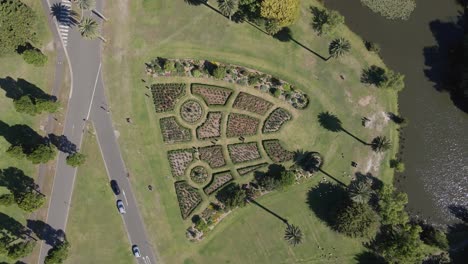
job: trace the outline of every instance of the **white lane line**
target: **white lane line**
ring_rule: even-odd
[[[96,78],[94,87],[91,100],[88,111],[88,113],[86,118],[88,121],[90,114],[93,103],[95,93],[99,76],[101,69],[102,63],[100,63],[99,66]]]
[[[128,206],[128,202],[124,189],[122,192],[127,206]]]

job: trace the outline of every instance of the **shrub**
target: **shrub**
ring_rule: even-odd
[[[16,111],[20,113],[25,113],[31,115],[35,115],[37,114],[37,110],[35,105],[30,96],[26,95],[25,95],[15,100],[14,99],[13,103]]]
[[[49,250],[44,262],[44,264],[59,264],[64,262],[68,257],[69,250],[70,246],[69,242],[65,240],[64,242],[60,243]]]
[[[378,13],[388,19],[396,19],[407,20],[410,16],[416,6],[416,0],[361,0],[361,3],[370,8],[373,12]]]
[[[196,78],[200,78],[202,76],[202,72],[201,71],[197,69],[193,69],[191,73],[192,73],[192,76]]]
[[[221,79],[220,80],[225,78],[226,74],[226,68],[224,67],[219,66],[215,69],[214,69],[213,73],[213,77],[217,79]]]
[[[194,223],[195,224],[195,228],[200,231],[204,233],[207,233],[209,230],[209,226],[202,218],[198,217],[197,217]]]
[[[32,212],[36,210],[41,207],[45,202],[45,196],[35,191],[31,190],[27,191],[26,191],[14,194],[15,201],[18,205],[18,207],[25,211],[30,212]]]
[[[378,215],[372,209],[369,205],[364,203],[359,203],[350,202],[342,209],[337,211],[336,221],[334,226],[336,230],[347,235],[351,237],[363,237],[370,238],[374,236],[378,228],[379,222]]]
[[[288,171],[283,168],[281,172],[278,173],[271,170],[270,170],[262,176],[257,178],[257,181],[259,185],[263,188],[268,191],[270,191],[278,189],[283,189],[294,184],[296,179],[295,173],[292,171]]]
[[[22,146],[17,145],[14,145],[10,146],[6,152],[6,153],[12,157],[16,158],[17,159],[22,159],[26,157],[26,155],[23,151],[23,150]]]
[[[368,41],[365,41],[365,46],[368,51],[375,53],[380,53],[381,49],[379,45],[377,43]]]
[[[0,205],[5,206],[9,206],[14,204],[15,202],[13,194],[2,194],[4,195],[0,195]]]
[[[175,71],[175,65],[174,61],[168,60],[166,60],[164,64],[164,71],[168,71],[171,72]]]
[[[343,38],[337,38],[339,39],[335,39],[330,43],[329,48],[329,53],[331,57],[336,58],[340,57],[344,55],[350,51],[351,47],[351,45],[349,41]]]
[[[46,55],[43,54],[40,50],[34,49],[29,49],[25,51],[24,51],[22,55],[25,62],[32,65],[37,66],[37,67],[42,66],[46,64],[48,59]]]
[[[281,28],[277,21],[273,20],[267,20],[265,23],[265,30],[268,34],[273,36],[281,30]]]
[[[344,24],[344,17],[336,11],[324,9],[320,9],[316,7],[312,7],[311,10],[313,17],[312,26],[319,35],[324,34],[332,34],[336,29],[340,25]]]
[[[255,85],[259,83],[261,78],[262,77],[258,74],[255,73],[248,76],[248,84],[251,85]]]
[[[60,103],[57,101],[53,99],[36,99],[36,111],[40,113],[44,112],[53,113],[57,112],[60,106]]]
[[[401,173],[405,171],[405,165],[401,160],[397,159],[391,159],[390,162],[390,167],[395,169],[395,171]]]
[[[54,159],[56,155],[56,150],[54,146],[47,144],[40,144],[29,154],[27,155],[27,159],[31,161],[33,164],[46,163],[49,161]]]
[[[8,257],[12,259],[19,259],[27,256],[32,253],[33,250],[36,244],[36,242],[32,240],[28,241],[16,243],[9,247],[8,252]]]
[[[404,75],[395,72],[390,70],[385,70],[384,68],[374,65],[373,65],[368,68],[364,70],[361,76],[361,82],[368,84],[372,84],[380,88],[384,88],[391,89],[399,91],[404,88]]]
[[[246,202],[247,195],[245,190],[241,189],[239,185],[234,183],[230,183],[230,184],[220,190],[216,196],[217,199],[223,203],[228,210],[237,207],[241,207],[245,206]]]
[[[420,235],[421,236],[421,240],[426,244],[438,247],[442,250],[448,250],[449,248],[449,243],[447,237],[445,233],[431,226],[425,226],[422,231]]]
[[[77,153],[73,153],[67,156],[66,161],[66,162],[69,166],[76,167],[77,167],[83,164],[86,160],[86,155],[81,153],[75,152]]]

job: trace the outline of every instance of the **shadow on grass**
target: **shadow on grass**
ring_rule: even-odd
[[[335,115],[327,111],[328,112],[322,112],[317,116],[320,126],[327,130],[331,131],[332,132],[340,132],[340,131],[344,132],[358,141],[364,145],[372,145],[364,141],[345,129],[342,125],[342,123],[340,119]]]
[[[368,251],[364,251],[362,252],[357,254],[354,258],[359,264],[385,264],[386,262],[383,258],[372,252]]]
[[[29,190],[38,190],[38,185],[34,181],[34,179],[26,175],[25,175],[23,171],[17,168],[13,167],[9,167],[0,171],[0,186],[6,187],[8,190],[14,194],[23,192]]]
[[[60,244],[61,243],[65,240],[65,234],[62,229],[57,230],[52,227],[48,224],[40,220],[27,220],[27,225],[35,234],[39,239],[45,241],[45,243],[53,247]]]
[[[254,204],[260,208],[264,210],[277,218],[287,225],[289,225],[288,220],[280,216],[274,212],[252,199],[247,198],[247,201],[253,204]]]
[[[0,78],[0,88],[6,92],[6,96],[14,100],[18,99],[23,96],[27,95],[34,99],[41,99],[57,101],[57,98],[46,93],[41,89],[35,85],[23,79],[19,78],[16,80],[10,77]]]
[[[32,238],[31,235],[31,231],[26,228],[19,222],[13,218],[1,212],[0,213],[0,232],[3,237],[3,239],[8,239],[7,243],[10,243],[18,239],[26,239],[27,237]]]
[[[38,133],[28,126],[23,124],[18,124],[11,126],[4,122],[0,120],[0,136],[3,136],[7,142],[14,146],[21,146],[24,153],[29,153],[37,146],[46,143],[47,139],[38,134]]]
[[[335,184],[329,183],[321,183],[309,190],[307,197],[307,203],[309,207],[315,214],[318,218],[326,223],[331,226],[333,225],[333,217],[336,212],[333,210],[340,206],[347,198],[347,194],[346,190],[343,186]]]

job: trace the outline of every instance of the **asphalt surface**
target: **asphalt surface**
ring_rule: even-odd
[[[101,72],[102,68],[101,61],[101,40],[87,40],[82,38],[75,27],[69,30],[67,50],[71,71],[72,87],[65,121],[63,134],[80,149],[87,122],[93,122],[109,178],[117,181],[121,189],[121,194],[115,198],[123,200],[127,211],[122,216],[129,239],[129,252],[132,245],[138,245],[142,256],[137,261],[144,264],[157,263],[152,247],[149,242],[127,174],[126,170],[115,135],[111,117],[111,111],[109,111]],[[68,217],[73,190],[76,173],[76,169],[65,164],[67,154],[61,152],[58,157],[56,173],[47,216],[47,223],[56,230],[66,230]],[[41,247],[39,263],[43,263],[46,255],[51,246],[43,243]],[[98,0],[96,9],[102,13],[103,0]],[[84,13],[88,16],[92,16],[99,22],[103,21],[89,12]],[[48,0],[51,5],[61,0]],[[91,207],[89,213],[93,213]],[[107,247],[113,245],[102,245]]]

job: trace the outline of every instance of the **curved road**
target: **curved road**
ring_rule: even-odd
[[[114,132],[111,115],[107,108],[107,101],[101,72],[102,68],[101,59],[101,40],[86,40],[82,38],[73,26],[68,33],[66,52],[71,71],[71,89],[63,134],[80,149],[85,129],[85,124],[90,121],[94,124],[99,144],[109,178],[118,181],[122,193],[116,198],[124,201],[127,213],[122,216],[129,239],[129,252],[132,245],[138,245],[142,255],[137,262],[144,264],[157,263],[152,247],[149,242],[139,210],[129,181],[127,177],[127,173]],[[46,222],[56,230],[66,230],[67,223],[75,176],[77,170],[67,165],[65,161],[67,154],[61,152],[58,157],[55,179],[49,205]],[[52,247],[42,242],[39,263],[43,263],[48,250]],[[102,12],[103,0],[97,0],[96,10]],[[49,6],[60,2],[60,0],[46,0]],[[88,11],[87,16],[93,16],[98,21],[102,21],[96,16]],[[59,24],[51,30],[58,30]],[[62,45],[65,40],[62,36]]]

